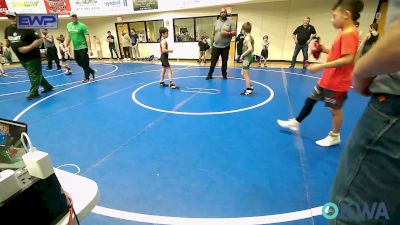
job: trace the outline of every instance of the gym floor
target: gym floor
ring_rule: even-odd
[[[87,225],[136,224],[207,224],[212,225],[231,224],[267,224],[274,223],[286,225],[328,224],[322,216],[309,217],[310,210],[327,204],[341,153],[352,129],[368,100],[351,91],[344,108],[345,121],[342,132],[342,145],[323,149],[313,142],[326,136],[331,127],[331,116],[329,110],[320,102],[303,124],[299,135],[294,135],[279,128],[275,120],[295,117],[321,74],[310,74],[302,69],[262,68],[255,67],[250,72],[255,90],[253,96],[240,96],[245,87],[240,67],[228,67],[229,80],[219,78],[220,68],[216,68],[215,79],[208,81],[204,80],[208,66],[186,65],[172,65],[177,90],[158,87],[160,65],[140,63],[110,63],[98,62],[91,65],[97,70],[97,81],[82,85],[82,70],[72,62],[73,76],[66,76],[63,71],[44,71],[44,75],[55,88],[54,92],[43,94],[40,99],[29,101],[25,100],[30,84],[25,71],[19,67],[6,69],[7,77],[0,77],[0,117],[15,119],[28,123],[30,136],[35,146],[49,153],[55,167],[71,164],[79,166],[81,175],[96,181],[100,190],[100,201],[95,209],[82,223]],[[62,167],[67,171],[76,172],[75,167]],[[203,218],[196,221],[190,218]]]

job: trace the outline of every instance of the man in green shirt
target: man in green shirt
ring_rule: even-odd
[[[75,59],[78,65],[83,68],[84,72],[84,80],[81,81],[84,83],[88,83],[91,74],[94,81],[95,77],[95,71],[90,67],[89,62],[89,58],[88,54],[93,55],[91,48],[91,44],[88,29],[86,25],[78,21],[77,13],[71,12],[70,17],[72,21],[67,24],[68,35],[65,42],[65,45],[67,49],[72,39],[72,41],[74,48],[74,53]]]
[[[42,68],[41,57],[39,48],[42,44],[42,40],[38,33],[31,29],[17,29],[17,17],[16,13],[11,11],[7,11],[6,14],[7,17],[12,24],[5,28],[5,34],[6,46],[11,47],[14,52],[20,61],[23,67],[27,70],[28,74],[31,84],[29,95],[26,99],[31,100],[40,97],[38,90],[39,86],[41,86],[45,89],[41,93],[45,93],[53,90],[53,86],[47,82],[42,73]]]

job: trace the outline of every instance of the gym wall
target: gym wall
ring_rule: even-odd
[[[330,46],[336,36],[338,31],[334,29],[330,22],[331,16],[331,8],[337,0],[289,0],[285,1],[238,5],[232,5],[232,13],[238,14],[238,32],[243,23],[247,21],[251,22],[253,26],[252,34],[255,39],[255,53],[260,54],[262,46],[262,36],[268,34],[271,42],[270,49],[270,60],[291,60],[294,48],[294,43],[292,37],[292,33],[296,27],[302,24],[304,17],[308,16],[311,17],[311,23],[316,29],[324,44]],[[163,19],[165,24],[170,31],[169,47],[175,51],[170,56],[170,58],[186,59],[196,59],[198,56],[198,46],[196,42],[182,43],[174,43],[173,30],[173,18],[179,18],[218,15],[221,7],[211,7],[205,8],[157,13],[126,15],[122,16],[124,21],[141,21]],[[89,28],[91,36],[95,35],[101,38],[102,44],[103,57],[109,58],[108,43],[105,41],[106,33],[109,29],[116,38],[116,16],[108,16],[106,17],[100,17],[80,18]],[[364,0],[365,7],[360,20],[362,33],[367,34],[369,25],[373,22],[379,1],[375,0]],[[140,46],[141,57],[146,57],[150,55],[160,56],[159,43],[142,43]],[[55,36],[59,36],[59,34],[66,34],[66,25],[69,21],[69,18],[60,18],[59,29],[50,32]],[[7,20],[0,20],[0,39],[4,39],[4,28],[9,24]],[[298,61],[302,60],[301,54],[299,54]],[[95,52],[94,42],[91,49]],[[321,60],[327,59],[322,56]]]

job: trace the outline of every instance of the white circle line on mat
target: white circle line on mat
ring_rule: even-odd
[[[265,88],[270,92],[270,96],[262,102],[258,104],[249,107],[232,110],[223,111],[209,112],[185,112],[170,110],[164,110],[149,106],[143,103],[136,98],[137,93],[144,88],[150,85],[158,83],[160,81],[154,81],[156,82],[151,82],[140,87],[135,90],[132,94],[132,99],[135,103],[144,108],[155,111],[165,113],[175,114],[182,115],[191,115],[195,116],[208,115],[217,115],[235,113],[241,112],[257,108],[262,106],[266,104],[272,100],[274,96],[274,92],[271,88],[266,85],[256,81],[252,81],[252,82],[261,86]],[[190,76],[186,77],[178,77],[174,79],[176,80],[180,79],[197,78],[204,78],[204,76]],[[238,78],[232,77],[228,79],[243,80],[242,78]],[[240,97],[239,94],[238,97]]]

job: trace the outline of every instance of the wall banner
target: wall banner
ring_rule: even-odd
[[[6,0],[7,6],[10,11],[14,11],[18,14],[34,14],[32,13],[42,14],[47,13],[46,10],[45,3],[44,5],[44,0]]]
[[[76,12],[78,16],[92,16],[99,15],[97,16],[106,15],[113,15],[128,14],[133,12],[132,7],[133,9],[133,4],[132,0],[70,0],[71,7],[71,11]]]
[[[44,0],[47,12],[47,13],[52,14],[64,15],[68,15],[70,13],[71,9],[70,3],[69,0]]]
[[[6,15],[5,16],[7,9],[8,11],[7,5],[5,1],[6,0],[0,0],[0,17],[5,17]]]
[[[134,11],[141,11],[150,10],[154,10],[158,9],[158,0],[134,0],[133,3],[134,7]]]

